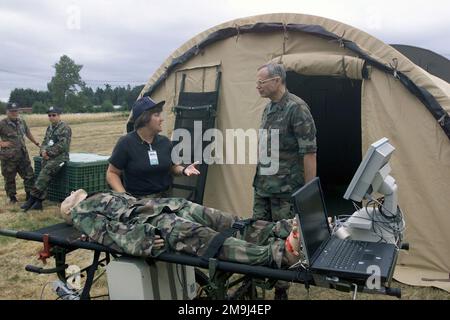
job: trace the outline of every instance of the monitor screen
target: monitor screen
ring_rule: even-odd
[[[299,215],[300,221],[300,232],[302,233],[304,244],[308,258],[311,259],[322,243],[328,239],[331,233],[329,228],[323,194],[321,188],[319,178],[315,178],[292,195],[295,213]]]
[[[361,202],[367,193],[371,193],[378,190],[370,190],[371,185],[372,185],[377,174],[381,169],[387,165],[392,154],[395,149],[389,142],[388,138],[382,138],[374,143],[370,146],[347,189],[345,193],[344,198],[348,200],[350,199],[354,201]],[[390,167],[386,167],[383,173],[385,175],[390,171]]]

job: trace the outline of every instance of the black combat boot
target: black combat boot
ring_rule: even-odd
[[[9,202],[12,204],[16,204],[18,201],[15,195],[9,197]]]
[[[39,199],[36,198],[34,202],[30,208],[28,209],[31,210],[41,210],[41,211],[43,210],[43,206],[42,204],[43,200]]]
[[[31,207],[34,203],[38,199],[34,197],[31,194],[29,198],[21,207],[21,210],[22,208],[25,212],[26,211],[31,208]]]
[[[28,201],[29,200],[31,196],[30,192],[26,192],[26,199],[24,200]]]

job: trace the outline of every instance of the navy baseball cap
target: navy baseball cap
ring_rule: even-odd
[[[7,105],[6,109],[9,111],[19,111],[19,107],[18,104],[14,103],[7,103]]]
[[[62,112],[63,111],[59,108],[54,106],[51,106],[47,111],[47,113],[52,113],[61,114]]]
[[[165,101],[161,101],[157,103],[147,96],[146,96],[137,100],[134,104],[132,110],[132,118],[134,122],[140,115],[146,111],[165,105]]]

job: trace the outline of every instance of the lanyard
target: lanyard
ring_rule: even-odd
[[[151,144],[147,144],[149,148],[148,153],[149,160],[150,164],[150,166],[154,166],[159,165],[159,161],[157,151],[154,151],[151,146]]]

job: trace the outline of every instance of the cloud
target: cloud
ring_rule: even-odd
[[[425,3],[418,0],[403,1],[379,0],[370,4],[364,1],[290,0],[277,1],[269,0],[191,0],[187,1],[171,0],[139,0],[121,1],[99,0],[43,0],[35,3],[24,0],[3,0],[0,5],[0,39],[2,46],[0,53],[0,70],[9,70],[9,73],[0,71],[0,99],[8,98],[10,90],[16,87],[28,87],[36,89],[46,89],[46,84],[54,74],[53,66],[63,54],[69,55],[75,62],[84,66],[81,75],[92,86],[108,81],[121,85],[145,82],[170,54],[189,39],[209,28],[230,20],[264,13],[285,12],[303,13],[327,17],[359,28],[388,43],[398,43],[422,46],[442,54],[449,54],[450,7],[442,0],[430,0]]]

